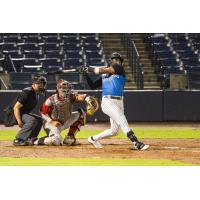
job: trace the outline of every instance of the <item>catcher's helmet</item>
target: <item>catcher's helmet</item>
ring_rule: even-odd
[[[67,94],[71,93],[72,87],[71,83],[70,83],[67,81],[63,79],[61,79],[57,81],[57,91],[60,91],[61,92],[61,96],[66,97]]]
[[[110,58],[111,60],[115,58],[121,59],[120,60],[122,64],[124,60],[121,54],[117,52],[113,52],[115,53],[112,53]]]

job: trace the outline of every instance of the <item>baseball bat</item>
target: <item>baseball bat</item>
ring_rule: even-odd
[[[79,67],[66,69],[52,71],[48,72],[43,72],[39,74],[43,75],[49,75],[60,74],[64,73],[77,72],[81,73],[81,70],[82,66]]]

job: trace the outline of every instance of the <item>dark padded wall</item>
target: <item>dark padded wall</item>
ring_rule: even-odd
[[[124,104],[125,110],[125,114],[127,117],[128,121],[162,121],[162,114],[163,116],[162,109],[162,100],[163,96],[162,95],[162,91],[137,91],[133,92],[126,92],[125,95]]]
[[[126,91],[125,94],[124,105],[125,103],[125,114],[128,121],[200,121],[200,91]],[[19,92],[0,92],[0,121],[3,121],[3,108],[5,108],[8,103],[10,103]],[[110,119],[100,110],[96,114],[88,119],[88,121],[107,121]],[[99,105],[101,102],[101,94],[94,91],[91,91],[87,94],[99,97]],[[80,103],[74,106],[74,110],[79,107],[84,106],[84,103]],[[35,109],[35,113],[38,111],[39,107]],[[52,94],[49,91],[48,96]]]
[[[200,91],[165,91],[164,94],[164,106],[163,104],[164,109],[163,114],[164,112],[164,120],[167,121],[200,121]]]

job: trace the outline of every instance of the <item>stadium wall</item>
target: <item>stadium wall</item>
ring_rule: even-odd
[[[127,117],[128,121],[139,121],[143,122],[152,121],[158,122],[167,121],[200,121],[200,91],[178,91],[148,90],[143,90],[139,91],[126,91],[124,101],[125,109],[125,113]],[[4,121],[3,120],[3,109],[18,95],[20,91],[10,91],[0,91],[0,122]],[[106,115],[102,113],[101,109],[92,117],[88,118],[88,121],[98,121],[102,122],[110,120]],[[81,93],[86,93],[95,96],[101,101],[101,91],[78,91]],[[33,112],[37,113],[41,104],[43,100],[42,98],[39,105]],[[74,109],[75,109],[84,105],[84,103],[75,105]],[[48,91],[47,96],[50,96],[55,91]]]

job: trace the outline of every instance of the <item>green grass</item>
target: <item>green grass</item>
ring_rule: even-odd
[[[200,130],[198,129],[168,129],[170,128],[164,129],[151,129],[135,128],[134,131],[138,137],[139,138],[155,138],[166,139],[170,139],[191,138],[200,138]],[[13,140],[17,132],[16,130],[1,130],[0,133],[0,140]],[[78,134],[77,138],[86,138],[92,135],[94,135],[101,132],[103,130],[81,130]],[[124,134],[120,131],[120,133],[114,138],[120,138],[118,139],[126,138]],[[40,136],[42,136],[44,135],[44,131],[40,131]],[[62,134],[64,136],[66,132],[67,131],[63,131]]]
[[[193,164],[176,161],[164,159],[120,159],[92,158],[15,158],[1,157],[0,160],[0,166],[190,166]]]

